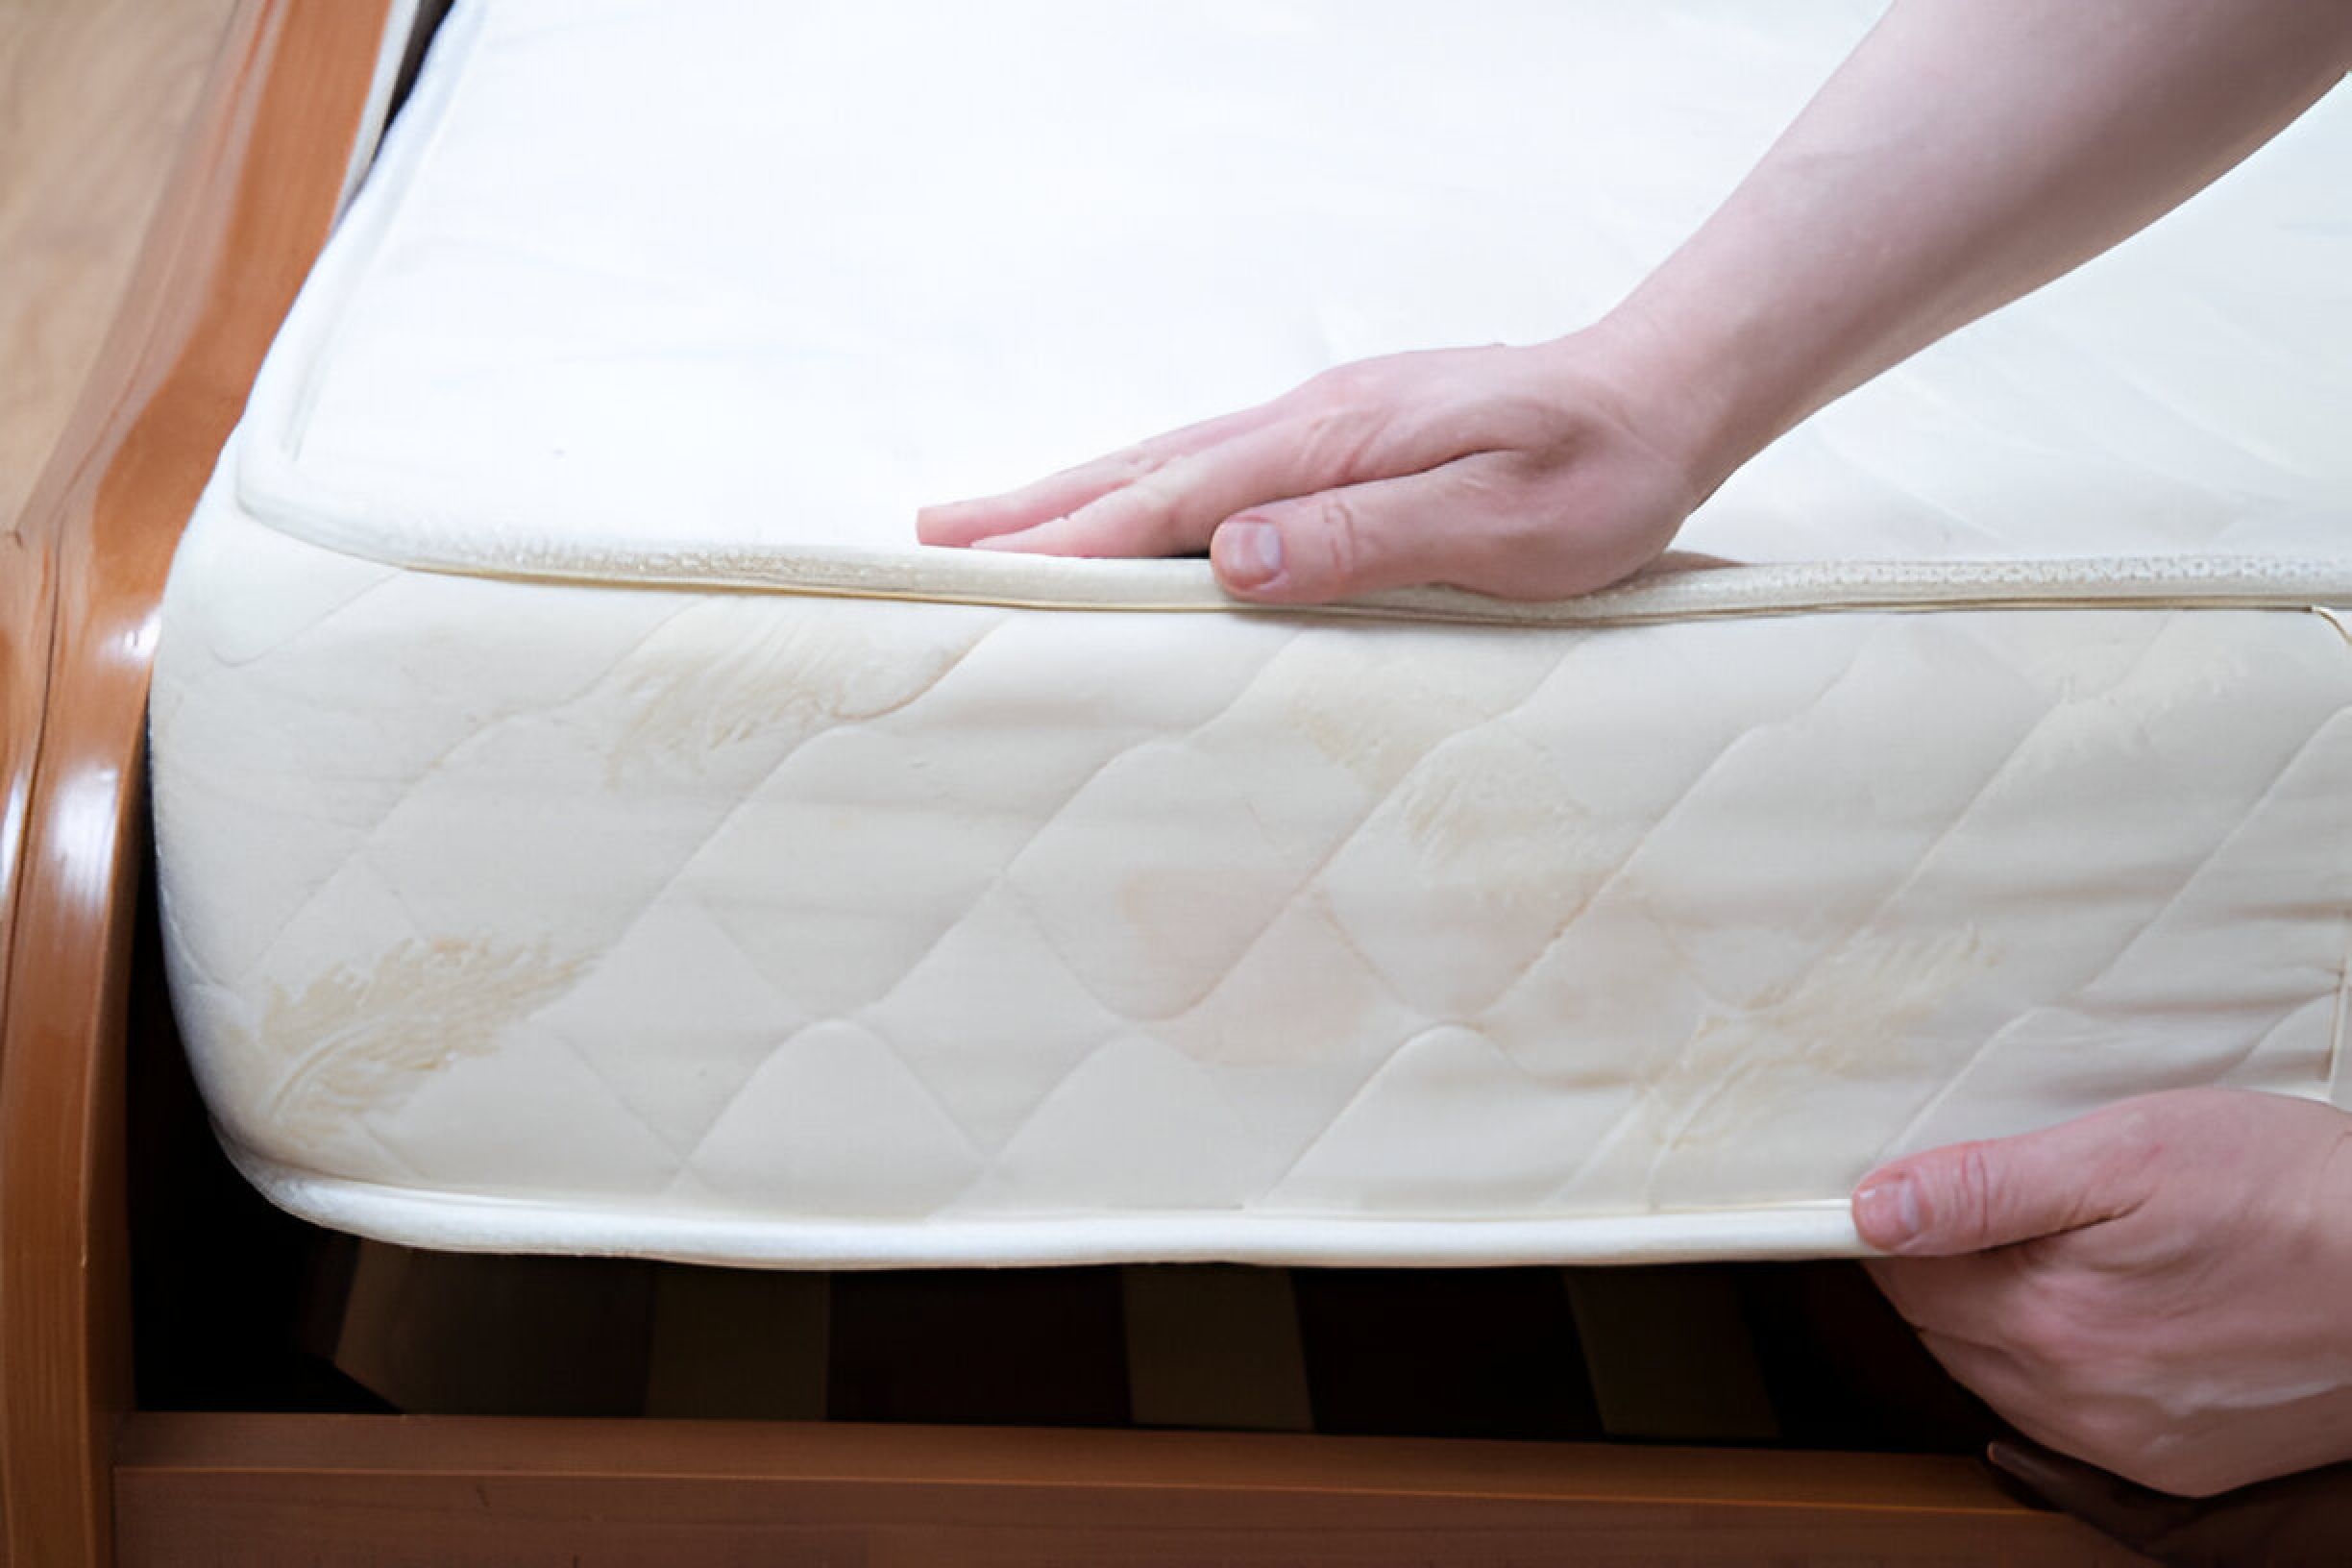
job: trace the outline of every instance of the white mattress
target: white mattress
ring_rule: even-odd
[[[1534,608],[1428,590],[1310,615],[1227,604],[1200,561],[1062,562],[916,548],[914,506],[997,488],[1384,349],[1554,335],[1601,312],[1714,204],[1870,23],[1871,6],[1253,3],[773,6],[766,0],[498,0],[462,6],[271,356],[174,571],[156,668],[153,774],[170,966],[189,1050],[228,1148],[277,1201],[321,1221],[416,1244],[818,1264],[1136,1259],[1519,1261],[1850,1252],[1850,1184],[1894,1151],[2046,1123],[2139,1090],[2208,1081],[2352,1100],[2340,1059],[2352,868],[2352,193],[2342,93],[2157,230],[1832,407],[1733,479],[1682,537],[1734,562]]]

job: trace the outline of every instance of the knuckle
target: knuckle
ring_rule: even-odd
[[[1326,478],[1330,482],[1347,482],[1369,473],[1371,453],[1378,441],[1380,423],[1359,408],[1320,410],[1308,416],[1299,433],[1298,452],[1307,472]]]
[[[1165,467],[1171,459],[1169,455],[1143,445],[1116,453],[1095,465],[1105,477],[1115,484],[1124,486],[1143,481]],[[1070,472],[1083,475],[1088,470],[1080,469]]]
[[[1998,1177],[1987,1144],[1979,1142],[1960,1145],[1948,1161],[1924,1163],[1914,1176],[1919,1185],[1923,1220],[1929,1231],[1962,1240],[1985,1236],[1990,1233],[1997,1211]]]
[[[1381,360],[1357,360],[1336,365],[1316,374],[1299,387],[1295,395],[1311,410],[1334,411],[1356,406],[1376,396],[1386,381],[1386,372]]]
[[[1097,503],[1101,514],[1094,520],[1108,541],[1122,549],[1164,553],[1193,546],[1195,533],[1206,533],[1200,519],[1196,518],[1202,477],[1201,459],[1178,455],[1156,462],[1121,489]]]
[[[1315,509],[1314,522],[1331,576],[1336,584],[1354,584],[1363,576],[1369,562],[1369,541],[1360,509],[1343,494],[1333,493],[1321,496]]]
[[[1144,510],[1164,508],[1182,500],[1193,464],[1185,458],[1171,458],[1155,463],[1136,476],[1117,495],[1127,506]]]
[[[1426,370],[1415,368],[1415,355],[1400,355],[1350,361],[1324,370],[1299,385],[1286,400],[1294,405],[1289,411],[1310,419],[1383,423],[1390,412],[1404,407],[1427,405],[1433,395]]]
[[[2115,1110],[2113,1126],[2109,1130],[2110,1145],[2119,1159],[2132,1166],[2143,1165],[2159,1153],[2165,1140],[2163,1123],[2165,1119],[2161,1103],[2143,1098],[2124,1102]]]

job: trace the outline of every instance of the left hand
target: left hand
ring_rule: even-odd
[[[1854,1218],[1866,1241],[1894,1255],[1868,1264],[1880,1287],[1945,1367],[2029,1437],[2157,1489],[2194,1497],[2352,1458],[2352,1115],[2316,1102],[2203,1088],[2147,1095],[2037,1133],[1926,1151],[1887,1164],[1864,1179],[1854,1198]]]

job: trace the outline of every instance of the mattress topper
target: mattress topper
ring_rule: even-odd
[[[709,1],[655,8],[498,0],[462,9],[256,389],[236,478],[241,503],[273,527],[349,554],[429,571],[1042,604],[1230,608],[1202,561],[1073,561],[924,549],[912,542],[918,505],[1004,488],[1159,430],[1271,397],[1335,362],[1406,348],[1551,337],[1601,315],[1706,214],[1872,23],[1875,5],[1820,5],[1761,20],[1728,5],[1655,17],[1612,5],[1311,3],[1101,7],[1043,0],[982,9]],[[1457,619],[1605,621],[1834,604],[2352,601],[2352,549],[2343,541],[2352,323],[2327,297],[2352,270],[2352,196],[2334,159],[2352,110],[2339,92],[2200,197],[2102,259],[1937,346],[1816,417],[1733,478],[1685,527],[1680,548],[1742,565],[1658,576],[1566,605],[1510,606],[1442,589],[1384,595],[1354,606]]]

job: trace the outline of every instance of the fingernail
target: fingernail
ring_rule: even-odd
[[[1886,1251],[1899,1251],[1917,1237],[1923,1224],[1916,1183],[1906,1175],[1899,1175],[1862,1188],[1855,1200],[1857,1225],[1865,1239]]]
[[[1212,540],[1212,559],[1218,574],[1229,582],[1244,588],[1262,587],[1282,574],[1284,562],[1281,535],[1274,525],[1258,519],[1233,519],[1218,527]]]

